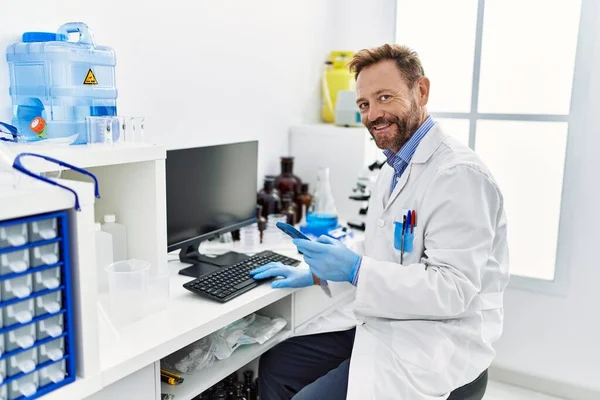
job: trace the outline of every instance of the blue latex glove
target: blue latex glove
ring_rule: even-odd
[[[314,283],[311,271],[307,269],[301,269],[285,265],[280,262],[273,262],[250,271],[250,275],[257,280],[281,276],[285,279],[274,280],[271,285],[274,288],[299,288],[313,285]]]
[[[298,239],[294,239],[293,242],[304,256],[305,261],[310,267],[312,273],[322,280],[335,281],[347,281],[351,282],[356,270],[361,262],[361,257],[339,241],[328,236],[324,235],[313,241]]]

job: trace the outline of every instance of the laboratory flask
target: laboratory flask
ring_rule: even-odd
[[[308,226],[317,228],[332,228],[336,227],[338,222],[337,211],[330,184],[330,169],[325,167],[319,169],[317,179],[315,191],[313,195],[312,203],[306,218]]]

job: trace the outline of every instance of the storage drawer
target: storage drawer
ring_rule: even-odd
[[[30,397],[34,395],[37,391],[39,387],[39,378],[37,372],[30,374],[11,382],[7,385],[8,387],[8,400],[14,400],[18,399],[23,396]]]
[[[59,287],[61,283],[61,270],[59,267],[48,269],[41,271],[33,273],[33,290],[36,292],[55,289]]]
[[[25,349],[33,346],[36,340],[36,324],[32,322],[32,324],[17,328],[8,332],[4,333],[5,345],[5,351],[8,352],[18,349]]]
[[[52,364],[38,371],[39,372],[40,386],[41,388],[49,384],[62,382],[65,378],[66,374],[66,364],[64,360],[59,362]]]
[[[57,361],[63,358],[65,354],[65,342],[64,338],[60,338],[47,343],[43,344],[38,347],[38,356],[39,364],[45,363],[49,361]]]
[[[0,249],[12,247],[25,245],[28,241],[27,223],[18,223],[15,224],[0,226]]]
[[[1,282],[2,297],[2,301],[6,301],[11,300],[17,298],[21,299],[30,296],[32,292],[33,288],[32,276],[30,274],[28,275],[20,276],[5,280]]]
[[[38,267],[40,266],[56,264],[60,259],[59,247],[58,243],[52,243],[50,244],[31,248],[30,257],[30,262],[32,267]]]
[[[49,240],[56,238],[58,234],[58,227],[57,218],[50,218],[29,222],[28,227],[29,241],[34,242],[36,241]]]
[[[30,265],[29,260],[29,253],[28,249],[24,249],[2,254],[0,254],[0,274],[5,275],[13,273],[17,273],[24,272],[28,269]]]
[[[41,316],[47,314],[52,314],[57,312],[62,309],[62,293],[59,291],[57,291],[41,296],[35,298],[35,316]]]
[[[65,329],[64,324],[64,318],[63,314],[58,314],[58,315],[48,318],[42,320],[37,323],[37,341],[43,340],[49,337],[56,337],[61,336]]]
[[[33,318],[35,314],[34,303],[33,299],[23,301],[6,306],[2,310],[2,316],[3,322],[6,327],[12,326],[16,324],[24,324],[30,322]]]
[[[38,364],[38,357],[37,350],[34,348],[27,350],[10,357],[7,360],[7,369],[8,377],[12,377],[21,373],[29,373],[35,370],[35,369]]]

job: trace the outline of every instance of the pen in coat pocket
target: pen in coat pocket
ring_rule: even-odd
[[[402,265],[403,263],[404,247],[405,235],[405,231],[406,231],[405,227],[407,222],[407,218],[405,214],[403,217],[403,222],[401,236],[401,245],[400,247],[401,255],[400,259]]]

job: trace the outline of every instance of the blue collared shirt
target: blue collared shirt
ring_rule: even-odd
[[[390,150],[383,150],[384,153],[387,158],[387,162],[394,170],[394,175],[391,184],[391,192],[393,192],[397,182],[408,166],[420,142],[435,124],[435,122],[430,115],[423,123],[397,153]],[[358,262],[351,274],[351,283],[355,286],[357,286],[361,262]]]
[[[397,182],[408,166],[419,144],[423,138],[429,131],[433,127],[435,123],[431,116],[430,115],[411,137],[402,147],[397,154],[390,150],[384,150],[383,152],[387,158],[387,162],[395,171],[391,186],[391,191],[393,191]]]

